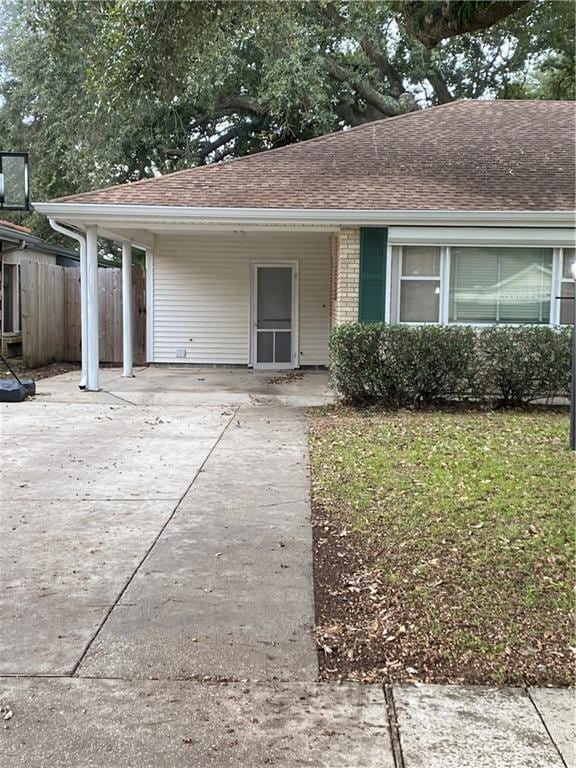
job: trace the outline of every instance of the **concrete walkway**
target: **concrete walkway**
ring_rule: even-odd
[[[319,684],[314,636],[308,458],[304,407],[331,401],[325,374],[287,375],[238,371],[149,369],[126,381],[113,370],[103,371],[103,392],[80,393],[75,373],[40,382],[35,400],[1,407],[3,460],[0,481],[2,503],[0,673],[0,765],[4,766],[94,768],[205,766],[317,766],[327,768],[495,767],[528,768],[575,766],[569,751],[572,700],[568,691],[498,691],[431,686],[382,688],[375,686]]]

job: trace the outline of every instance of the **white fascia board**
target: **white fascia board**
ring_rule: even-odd
[[[91,224],[112,226],[118,224],[151,226],[157,223],[170,223],[182,225],[201,222],[211,223],[294,224],[310,224],[338,226],[389,226],[407,224],[426,226],[459,225],[546,227],[574,227],[575,212],[565,211],[460,211],[438,210],[296,209],[246,208],[210,208],[196,207],[68,203],[34,203],[32,207],[40,213],[66,222],[81,221]]]
[[[497,227],[393,227],[389,228],[389,242],[393,245],[439,245],[462,246],[486,246],[490,244],[504,246],[563,247],[570,247],[575,245],[575,230],[570,228],[538,228],[525,226],[513,228]]]

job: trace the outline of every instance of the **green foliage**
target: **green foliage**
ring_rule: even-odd
[[[330,340],[330,366],[333,384],[345,400],[359,404],[377,403],[389,407],[431,405],[462,399],[489,401],[494,400],[503,405],[518,405],[542,398],[567,395],[570,381],[570,330],[528,326],[514,327],[490,327],[481,330],[456,326],[411,326],[355,323],[335,327]]]
[[[446,20],[444,3],[325,0],[222,2],[215,0],[184,2],[113,0],[4,0],[0,7],[0,133],[3,149],[31,151],[32,200],[46,199],[256,152],[362,123],[461,98],[572,98],[574,77],[574,5],[570,2],[531,2],[494,21],[491,2],[450,2]],[[422,42],[421,32],[441,39],[431,49]],[[38,231],[39,219],[24,218]]]
[[[497,395],[499,401],[507,405],[518,405],[537,399],[569,394],[571,359],[571,330],[566,328],[560,330],[547,327],[524,326],[520,327],[493,326],[480,332],[477,337],[478,368],[481,374],[474,387],[479,395],[486,394]]]

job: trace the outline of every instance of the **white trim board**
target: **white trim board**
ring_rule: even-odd
[[[183,225],[201,222],[211,223],[294,224],[311,224],[339,226],[350,226],[441,225],[521,226],[528,227],[574,227],[575,215],[574,211],[489,211],[322,209],[239,208],[235,207],[230,208],[118,204],[99,204],[56,202],[33,202],[34,209],[41,213],[66,222],[81,222],[83,226],[90,224],[109,226],[122,223],[128,225],[178,224]]]
[[[563,247],[570,247],[575,245],[575,231],[571,229],[546,228],[502,228],[474,227],[390,227],[388,235],[391,245],[400,245],[487,246],[492,245],[504,247]]]

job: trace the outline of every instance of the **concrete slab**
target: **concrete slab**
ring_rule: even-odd
[[[324,371],[256,371],[240,368],[199,368],[187,366],[159,366],[138,370],[133,378],[128,379],[122,378],[120,369],[102,369],[100,373],[102,391],[97,393],[87,393],[78,389],[78,372],[65,374],[38,382],[38,398],[53,402],[92,402],[111,403],[123,401],[139,405],[172,406],[208,405],[219,406],[236,406],[272,402],[299,407],[303,407],[331,402],[334,396],[328,385],[328,373]]]
[[[572,689],[558,689],[530,688],[529,694],[555,744],[568,768],[576,768],[576,691]]]
[[[80,676],[177,679],[192,678],[271,680],[315,680],[318,674],[315,642],[313,636],[313,610],[308,532],[303,526],[299,531],[291,524],[267,528],[251,525],[220,527],[221,516],[211,515],[212,522],[202,518],[193,529],[180,522],[158,544],[100,633],[80,667]]]
[[[135,577],[79,668],[80,676],[178,678],[313,680],[318,675],[316,645],[313,635],[314,617],[308,468],[305,423],[302,412],[283,408],[254,407],[238,411],[145,564]]]
[[[187,408],[205,405],[217,408],[235,408],[252,404],[252,397],[247,394],[223,394],[218,391],[212,392],[183,392],[166,390],[162,392],[154,392],[133,390],[129,392],[122,392],[117,394],[130,399],[130,402],[136,405],[147,405],[157,407],[176,407]]]
[[[133,436],[186,437],[217,437],[233,413],[233,409],[208,408],[201,406],[183,409],[177,408],[164,408],[161,413],[154,407],[137,407],[117,401],[109,405],[86,402],[80,407],[75,404],[48,402],[44,400],[31,399],[23,402],[16,413],[11,404],[0,404],[0,416],[3,436],[59,439],[60,434],[70,440],[87,433],[94,437],[107,438],[111,430]]]
[[[479,687],[424,685],[412,686],[393,686],[405,768],[520,768],[562,768],[563,762],[526,693],[519,689],[494,689]]]
[[[188,410],[185,414],[164,409],[141,409],[129,406],[58,404],[31,403],[4,411],[6,428],[3,432],[3,461],[0,470],[0,485],[4,499],[12,501],[25,498],[66,499],[180,498],[234,412],[229,409],[202,407]]]
[[[0,674],[70,674],[114,602],[173,510],[173,502],[142,501],[98,502],[27,501],[19,504],[4,505],[0,565],[3,587],[0,593]]]
[[[299,684],[267,686],[259,685],[204,685],[191,683],[29,679],[0,681],[0,701],[11,709],[14,715],[0,735],[3,768],[172,768],[186,768],[242,766],[253,768],[275,765],[285,768],[393,768],[394,764],[390,747],[383,698],[380,688],[368,686]]]
[[[0,472],[0,483],[4,494],[13,502],[40,496],[47,500],[120,499],[178,499],[185,491],[215,442],[214,438],[176,438],[170,439],[139,437],[117,434],[114,440],[100,440],[86,435],[74,441],[74,447],[64,443],[55,444],[51,440],[48,446],[45,440],[32,441],[24,451],[18,438],[8,438],[2,442],[6,456]]]
[[[122,379],[115,370],[103,372],[103,386],[117,385],[124,394],[161,395],[174,383],[177,394],[221,397],[247,397],[249,403],[238,411],[228,406],[136,406],[119,401],[111,405],[86,392],[84,404],[77,403],[76,374],[66,374],[42,384],[47,394],[58,393],[59,401],[38,399],[6,411],[2,491],[9,514],[10,532],[2,553],[10,569],[10,588],[4,592],[4,615],[8,617],[1,630],[5,674],[70,674],[90,644],[78,674],[105,676],[309,680],[317,677],[316,647],[312,633],[314,617],[305,414],[302,409],[259,404],[251,399],[254,391],[282,391],[282,384],[268,382],[268,376],[235,371],[184,372],[153,370],[140,372],[134,379]],[[138,571],[141,561],[189,487],[190,491]],[[324,386],[322,377],[314,377],[312,389]],[[288,379],[287,388],[309,389]]]

